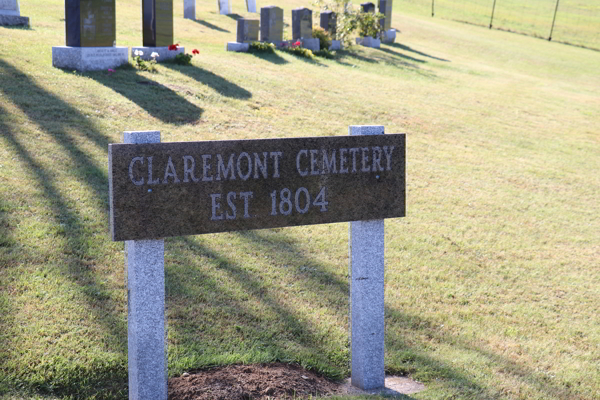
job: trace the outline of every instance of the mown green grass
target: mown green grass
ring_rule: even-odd
[[[226,53],[223,46],[235,36],[235,19],[217,14],[215,5],[199,5],[198,21],[182,20],[182,2],[175,2],[175,37],[187,50],[200,49],[191,66],[159,65],[156,75],[122,67],[115,72],[76,73],[51,68],[51,46],[64,44],[63,2],[31,0],[20,9],[32,22],[32,29],[1,28],[0,69],[0,398],[127,398],[126,303],[123,244],[110,242],[108,225],[107,144],[121,142],[124,130],[160,130],[164,141],[345,135],[349,124],[382,124],[388,132],[407,133],[407,218],[386,220],[386,367],[389,373],[406,374],[425,382],[428,389],[410,397],[420,399],[595,399],[600,393],[598,298],[600,293],[598,196],[599,192],[600,53],[440,19],[404,15],[396,3],[393,26],[401,31],[395,45],[341,52],[335,59],[310,61],[282,53],[266,56]],[[348,376],[347,224],[313,226],[166,239],[166,266],[170,375],[213,365],[281,360],[295,362],[335,379]],[[139,2],[117,2],[117,45],[141,44]],[[292,9],[304,4],[288,1],[281,4],[289,25]],[[243,10],[243,1],[233,1],[234,11]]]
[[[509,0],[499,0],[493,1],[483,0],[401,0],[399,9],[420,15],[432,15],[432,11],[438,17],[489,27],[490,22],[495,29],[505,30],[547,39],[551,37],[555,41],[600,50],[600,3],[592,1],[578,0],[560,0],[558,6],[554,28],[552,28],[557,2],[556,0],[531,0],[527,1]]]

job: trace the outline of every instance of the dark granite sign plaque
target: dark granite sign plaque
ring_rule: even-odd
[[[109,144],[109,178],[112,239],[116,241],[146,239],[217,232],[399,217],[405,216],[405,135],[401,134],[223,141],[140,144]]]
[[[110,47],[116,44],[116,21],[115,0],[65,0],[65,7],[66,45],[72,47]]]
[[[143,46],[148,47],[163,47],[173,44],[173,0],[142,0],[142,19],[143,41]]]

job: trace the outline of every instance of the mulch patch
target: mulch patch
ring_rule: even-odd
[[[168,400],[250,400],[285,399],[304,399],[310,396],[326,396],[341,393],[340,385],[321,377],[294,364],[274,363],[270,364],[244,365],[234,365],[222,367],[191,373],[186,373],[179,377],[170,378],[168,382]]]

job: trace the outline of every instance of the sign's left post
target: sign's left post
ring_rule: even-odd
[[[167,400],[167,358],[165,312],[164,242],[163,238],[155,240],[131,240],[125,241],[125,259],[127,275],[128,317],[128,354],[129,400]],[[124,143],[160,143],[160,131],[138,131],[136,132],[124,132]]]

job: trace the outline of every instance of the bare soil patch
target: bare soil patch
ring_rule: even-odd
[[[181,376],[169,379],[168,386],[168,400],[244,400],[305,399],[311,397],[325,397],[335,395],[354,395],[367,393],[350,385],[348,380],[338,383],[330,381],[295,364],[274,363],[270,364],[242,365],[225,366],[191,373],[186,373]],[[388,377],[386,381],[385,394],[413,393],[424,389],[423,385],[407,378],[397,377]],[[403,390],[399,391],[400,386],[389,385],[393,382],[398,383],[399,378],[403,383]]]

